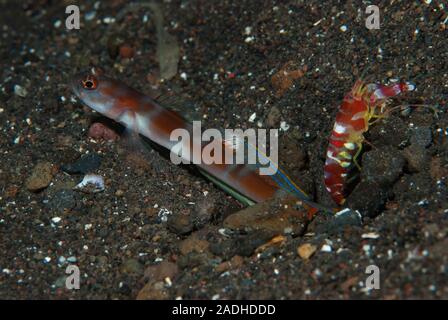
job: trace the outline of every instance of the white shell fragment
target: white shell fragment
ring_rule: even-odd
[[[349,214],[352,210],[349,208],[345,208],[335,213],[335,216],[338,217],[345,215],[345,214]],[[362,219],[362,217],[361,213],[357,210],[353,212],[358,216],[358,218]]]
[[[290,128],[289,123],[288,125],[286,121],[281,121],[280,126],[280,130],[282,131],[286,131]]]
[[[83,177],[83,179],[74,189],[87,193],[95,193],[99,192],[104,191],[105,188],[104,184],[104,180],[102,176],[99,175],[89,174]]]
[[[51,220],[52,222],[56,224],[60,222],[62,219],[59,217],[53,217]]]
[[[376,239],[380,237],[380,235],[376,233],[372,232],[367,233],[361,235],[362,239]]]
[[[253,113],[249,118],[248,121],[250,122],[254,122],[254,120],[255,120],[257,115],[255,114],[257,113]]]
[[[162,222],[167,222],[168,220],[168,216],[172,214],[173,213],[169,210],[165,208],[160,208],[159,213],[158,211],[158,216]]]
[[[28,93],[27,89],[21,86],[16,84],[15,86],[14,84],[14,94],[21,97],[26,97]]]

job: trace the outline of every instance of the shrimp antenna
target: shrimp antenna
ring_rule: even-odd
[[[390,114],[393,112],[394,112],[399,109],[406,108],[426,108],[431,109],[434,113],[435,117],[438,118],[438,112],[440,112],[439,108],[438,110],[438,105],[418,104],[400,104],[402,105],[395,106],[384,111],[385,114]]]
[[[360,80],[364,82],[366,80],[365,77],[366,79],[366,74],[370,72],[371,70],[371,66],[367,66],[363,65],[365,66],[358,68],[358,70],[362,70],[361,74],[359,76],[357,75],[358,80]]]

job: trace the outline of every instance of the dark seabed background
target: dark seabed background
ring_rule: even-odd
[[[81,29],[67,31],[65,7],[73,1],[0,1],[0,152],[0,298],[66,299],[71,298],[213,299],[448,298],[448,178],[447,104],[448,82],[447,2],[440,1],[376,1],[381,15],[379,31],[365,28],[367,1],[163,1],[156,10],[145,7],[129,9],[127,1],[77,2],[81,11]],[[109,125],[108,121],[76,100],[68,85],[74,74],[93,64],[102,67],[107,74],[153,96],[168,96],[166,106],[177,105],[187,117],[200,117],[207,128],[280,128],[280,162],[293,179],[319,203],[333,205],[323,185],[323,166],[329,137],[339,104],[361,74],[370,82],[387,83],[394,79],[411,80],[418,90],[391,100],[388,107],[420,103],[438,106],[438,114],[424,107],[399,110],[374,124],[369,130],[362,160],[362,174],[347,202],[364,216],[362,222],[354,215],[338,218],[319,213],[309,225],[297,220],[293,211],[257,215],[258,207],[234,216],[244,206],[199,175],[172,164],[157,151],[130,146],[123,142],[89,138],[89,128],[95,121]],[[105,191],[86,194],[72,189],[82,180],[85,171],[105,178]],[[80,290],[65,289],[66,266],[72,264],[79,267],[81,275]],[[366,289],[366,271],[370,264],[380,268],[380,290]],[[165,46],[158,46],[158,39],[165,40]],[[232,227],[245,230],[229,232]]]

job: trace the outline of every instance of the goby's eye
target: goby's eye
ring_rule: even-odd
[[[96,89],[98,83],[97,79],[93,76],[92,75],[88,75],[85,79],[81,81],[82,87],[85,89],[91,90]]]

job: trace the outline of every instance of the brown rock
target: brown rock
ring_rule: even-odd
[[[260,246],[254,251],[257,253],[258,253],[262,252],[271,247],[278,246],[285,244],[287,239],[285,236],[281,235],[278,235],[274,237],[267,242]]]
[[[216,272],[221,273],[222,273],[231,269],[236,269],[242,266],[244,260],[241,256],[237,255],[233,256],[230,261],[226,261],[218,265],[215,269]]]
[[[363,165],[361,173],[361,179],[367,181],[371,181],[385,187],[390,188],[393,184],[400,176],[403,170],[405,164],[405,160],[402,154],[393,147],[387,146],[388,147],[377,148],[365,153],[362,158],[362,163]]]
[[[423,147],[415,144],[408,147],[403,150],[403,155],[407,161],[407,165],[408,169],[412,172],[419,172],[427,169],[427,165],[429,161],[429,156],[428,151]]]
[[[275,106],[273,106],[269,111],[269,112],[266,119],[266,123],[268,127],[276,127],[279,125],[281,118],[281,113],[279,109]]]
[[[119,189],[115,192],[115,196],[120,197],[122,197],[125,193],[123,190]]]
[[[19,188],[15,185],[11,185],[13,186],[9,186],[6,190],[5,194],[7,198],[15,198],[19,190]]]
[[[139,274],[143,273],[143,267],[139,261],[135,259],[128,259],[122,264],[121,268],[121,272],[128,274]]]
[[[430,174],[432,178],[432,179],[436,180],[436,181],[448,176],[448,166],[446,165],[442,165],[442,161],[441,158],[437,157],[433,157],[431,160],[430,165]]]
[[[226,261],[219,264],[219,265],[215,267],[215,271],[218,273],[222,273],[228,271],[230,269],[230,265],[229,261]]]
[[[310,258],[315,252],[317,250],[317,246],[314,245],[309,243],[305,243],[305,244],[299,246],[297,250],[298,255],[303,259],[306,260]]]
[[[241,267],[244,261],[244,260],[241,256],[237,255],[235,255],[230,261],[231,267],[233,268],[237,268]]]
[[[178,235],[184,235],[189,233],[193,230],[194,226],[190,218],[190,214],[176,213],[169,218],[168,221],[167,225],[168,229]]]
[[[343,284],[342,282],[341,288],[343,291],[347,291],[352,287],[357,285],[358,281],[359,278],[356,276],[354,277],[348,278]]]
[[[149,283],[148,283],[141,289],[136,298],[138,300],[163,300],[168,299],[168,293],[166,289],[164,289],[164,283],[162,282],[151,283],[153,282]]]
[[[149,161],[141,154],[136,152],[132,152],[134,153],[130,153],[126,156],[126,160],[132,163],[132,165],[139,169],[143,170],[145,172],[151,172],[152,168]]]
[[[54,172],[54,168],[52,164],[48,162],[39,162],[34,168],[30,177],[26,180],[25,185],[29,191],[36,192],[48,186],[53,178]]]
[[[297,200],[297,199],[291,196],[286,196],[285,198],[272,200],[257,204],[230,215],[224,221],[224,227],[249,232],[262,232],[274,236],[285,233],[300,234],[304,231],[305,225],[307,222],[307,215],[306,211]]]
[[[133,57],[135,53],[135,49],[131,46],[127,44],[123,44],[119,49],[119,53],[122,58],[126,58],[129,59]]]
[[[112,129],[99,122],[95,122],[89,129],[88,136],[94,139],[98,140],[103,139],[109,141],[115,141],[119,139],[119,135]]]
[[[216,200],[212,197],[208,197],[198,201],[194,209],[191,214],[191,220],[196,230],[197,229],[201,229],[213,219],[216,211],[218,211]]]
[[[306,166],[307,158],[306,152],[301,148],[295,139],[284,137],[282,137],[280,143],[281,148],[279,151],[282,157],[288,159],[288,163],[292,164],[295,170],[301,170]]]
[[[171,262],[167,261],[162,261],[161,263],[147,267],[144,273],[144,278],[149,281],[153,283],[158,281],[162,281],[166,278],[168,277],[173,280],[178,273],[179,269],[176,263]]]
[[[145,214],[149,216],[150,217],[154,217],[156,216],[158,211],[157,210],[156,208],[151,207],[147,207],[145,210]]]
[[[61,135],[57,137],[56,146],[61,147],[69,147],[73,146],[74,142],[74,140],[72,136],[65,135]]]
[[[272,76],[271,81],[272,85],[276,91],[276,96],[281,97],[294,83],[294,81],[304,76],[307,70],[307,66],[305,66],[301,69],[294,69],[290,62],[288,62],[275,74]]]
[[[388,198],[388,191],[390,186],[383,185],[383,186],[373,181],[364,181],[362,180],[354,189],[347,199],[347,205],[354,210],[358,210],[363,216],[374,217],[379,213],[381,209],[385,204]],[[345,228],[345,224],[339,224],[342,228]],[[356,220],[350,219],[351,220],[356,223]],[[338,222],[335,226],[335,228],[338,224]]]
[[[148,73],[146,77],[146,80],[154,87],[158,87],[159,83],[159,75],[154,73]]]
[[[184,240],[180,242],[179,247],[179,249],[182,255],[186,255],[194,251],[201,253],[207,251],[208,251],[209,246],[209,242],[205,240],[201,240],[197,235],[197,233],[194,233]]]

